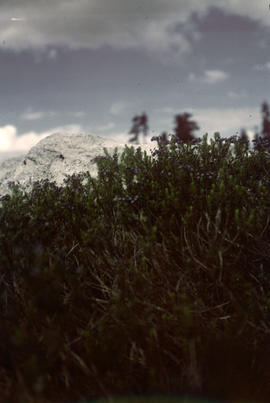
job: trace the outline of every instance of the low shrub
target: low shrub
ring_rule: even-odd
[[[221,139],[217,132],[211,143],[207,144],[207,135],[195,142],[186,144],[173,137],[165,143],[157,136],[158,148],[149,157],[139,149],[126,147],[120,159],[116,152],[111,158],[108,153],[97,159],[98,177],[94,179],[89,173],[69,176],[63,188],[47,181],[36,182],[31,193],[26,194],[12,183],[12,196],[3,198],[0,213],[0,298],[1,304],[0,369],[1,373],[0,394],[4,401],[37,402],[65,402],[78,399],[94,399],[114,395],[163,393],[195,394],[211,399],[254,399],[267,402],[270,392],[269,378],[270,250],[269,210],[270,202],[269,179],[270,165],[267,148],[251,151],[236,138]]]

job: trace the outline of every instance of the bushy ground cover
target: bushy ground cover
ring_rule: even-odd
[[[270,391],[270,229],[269,146],[250,151],[238,138],[222,139],[217,132],[209,145],[206,136],[196,142],[186,144],[173,137],[167,143],[156,137],[158,148],[149,156],[128,146],[119,160],[117,149],[111,158],[107,153],[97,158],[98,177],[94,179],[87,173],[69,177],[64,188],[47,181],[36,182],[31,193],[26,194],[12,183],[13,194],[2,198],[0,214],[0,308],[1,321],[0,342],[0,400],[7,402],[71,402],[132,394],[186,394],[227,401],[269,401]]]

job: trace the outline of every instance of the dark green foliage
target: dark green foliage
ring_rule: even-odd
[[[269,329],[270,307],[270,236],[269,223],[270,197],[269,184],[270,164],[266,148],[249,152],[246,143],[234,137],[223,139],[215,132],[215,139],[207,144],[207,136],[185,143],[176,136],[156,138],[158,146],[151,156],[127,146],[120,159],[116,150],[111,158],[108,153],[97,158],[98,176],[95,180],[89,173],[67,177],[65,188],[47,181],[37,182],[30,194],[23,194],[16,185],[12,196],[3,198],[0,213],[0,299],[1,304],[0,369],[5,383],[0,383],[0,394],[4,401],[37,402],[65,402],[77,399],[94,399],[111,395],[144,394],[194,394],[206,398],[265,402],[270,397]]]

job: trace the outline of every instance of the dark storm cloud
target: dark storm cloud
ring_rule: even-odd
[[[53,0],[49,1],[39,0],[28,0],[14,1],[1,1],[0,10],[1,21],[0,36],[5,42],[6,48],[19,52],[23,50],[29,50],[44,51],[47,46],[60,46],[70,49],[95,49],[106,46],[118,49],[134,49],[138,48],[161,56],[173,54],[175,59],[191,51],[193,41],[200,40],[200,34],[193,25],[189,30],[189,19],[193,12],[202,17],[207,14],[209,6],[217,6],[216,0],[138,0],[134,1],[120,0],[75,0]],[[219,0],[218,5],[223,11],[258,19],[266,25],[270,25],[270,17],[267,3],[263,0],[255,2],[247,0]],[[179,31],[174,29],[178,23],[187,23],[186,27]]]

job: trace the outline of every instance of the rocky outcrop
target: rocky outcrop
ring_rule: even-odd
[[[8,185],[9,182],[14,182],[19,184],[21,189],[26,192],[31,191],[33,183],[43,179],[47,179],[51,182],[55,181],[58,187],[64,185],[64,180],[68,175],[77,174],[89,171],[91,177],[97,177],[98,172],[95,157],[105,155],[104,150],[104,146],[112,156],[116,146],[119,155],[124,151],[125,145],[136,148],[139,147],[149,155],[156,145],[144,145],[124,144],[110,139],[83,133],[55,133],[43,139],[30,149],[28,153],[23,157],[17,157],[9,159],[0,163],[0,197],[12,193]]]

